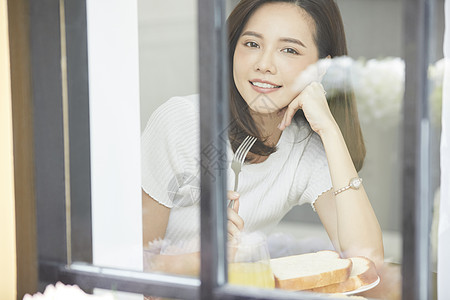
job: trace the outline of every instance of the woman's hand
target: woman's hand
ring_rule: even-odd
[[[290,125],[295,114],[300,109],[302,109],[307,120],[314,131],[320,135],[324,131],[337,125],[331,113],[325,96],[326,92],[321,84],[317,82],[312,82],[286,107],[283,118],[278,128],[283,130]]]
[[[244,222],[242,218],[238,215],[239,209],[239,199],[240,195],[237,193],[232,191],[228,191],[228,199],[230,200],[234,200],[234,202],[233,207],[229,207],[228,210],[228,226],[227,224],[228,230],[228,240],[230,240],[238,236],[243,229],[244,227]]]

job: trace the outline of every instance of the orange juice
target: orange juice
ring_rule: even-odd
[[[250,286],[262,288],[274,288],[275,286],[273,274],[271,269],[269,263],[259,262],[255,262],[253,263],[230,263],[228,266],[228,282],[232,284]]]

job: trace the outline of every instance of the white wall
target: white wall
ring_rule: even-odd
[[[152,112],[160,105],[171,97],[198,93],[198,75],[197,0],[172,1],[162,0],[138,0],[139,15],[139,48],[140,58],[141,126],[142,131],[148,119]]]
[[[140,270],[142,266],[142,231],[141,208],[140,167],[140,125],[138,35],[137,0],[88,0],[87,5],[89,79],[91,150],[93,253],[94,265],[107,266]]]

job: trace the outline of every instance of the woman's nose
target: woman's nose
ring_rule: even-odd
[[[263,51],[265,52],[261,52],[261,53],[257,60],[255,64],[255,70],[260,72],[263,73],[268,73],[275,74],[277,70],[275,64],[274,59],[272,55],[273,54],[268,51]]]

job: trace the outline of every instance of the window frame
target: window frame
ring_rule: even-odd
[[[431,18],[435,0],[403,0],[403,7],[404,45],[405,67],[405,89],[403,105],[403,122],[402,127],[403,131],[402,164],[402,236],[403,240],[402,251],[402,299],[431,299],[431,254],[430,237],[432,214],[432,197],[429,189],[430,181],[430,126],[428,88],[428,68],[430,61],[430,49],[432,38],[430,34]],[[406,116],[414,116],[410,118]]]
[[[226,214],[224,162],[212,162],[201,156],[206,165],[214,163],[219,167],[202,173],[201,182],[201,274],[199,279],[147,273],[92,266],[92,239],[91,222],[89,112],[86,7],[86,1],[50,0],[40,1],[24,0],[23,14],[29,13],[30,27],[30,45],[34,151],[34,184],[36,203],[36,228],[40,287],[59,281],[78,285],[85,289],[102,288],[167,297],[190,299],[315,299],[321,297],[306,293],[288,293],[276,290],[270,291],[226,285]],[[402,190],[403,214],[402,218],[403,242],[402,285],[403,299],[423,299],[430,295],[429,234],[431,215],[431,197],[428,189],[429,160],[428,91],[427,74],[430,40],[430,16],[433,0],[403,0],[403,8],[406,75],[403,114],[412,118],[403,118],[403,169]],[[225,0],[198,0],[200,93],[201,115],[201,128],[201,147],[212,145],[221,151],[226,145],[223,135],[227,122],[227,60],[225,20]],[[73,245],[78,245],[86,251],[71,251]],[[61,59],[66,57],[67,69],[61,68]],[[14,128],[14,139],[18,138],[21,129]],[[14,152],[16,160],[20,158],[19,151],[15,146]],[[89,264],[71,263],[77,260],[85,261]],[[16,186],[25,182],[18,180]]]

